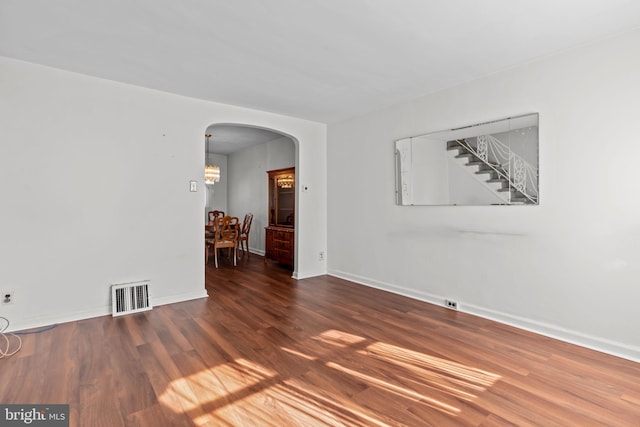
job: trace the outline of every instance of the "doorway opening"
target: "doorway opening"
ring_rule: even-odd
[[[298,158],[298,141],[293,137],[273,129],[269,129],[248,124],[226,123],[214,123],[205,128],[205,165],[219,167],[219,178],[216,182],[206,185],[205,194],[205,225],[209,220],[208,215],[209,211],[222,211],[226,215],[235,216],[242,220],[246,214],[254,214],[249,236],[249,252],[264,256],[266,249],[266,237],[265,228],[269,226],[269,180],[268,171],[287,168],[297,168]],[[296,271],[297,252],[294,252],[293,270]],[[296,196],[296,211],[298,205]]]

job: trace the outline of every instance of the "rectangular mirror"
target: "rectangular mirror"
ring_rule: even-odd
[[[538,182],[538,114],[535,113],[402,139],[395,142],[396,170],[396,204],[402,205],[539,205]]]

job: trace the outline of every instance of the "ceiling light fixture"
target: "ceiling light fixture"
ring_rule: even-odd
[[[278,177],[276,180],[278,186],[282,188],[293,188],[294,183],[294,179],[293,176],[289,175],[285,175],[285,176]]]

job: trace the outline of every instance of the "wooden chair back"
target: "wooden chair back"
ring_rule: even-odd
[[[238,217],[224,216],[217,219],[214,229],[214,239],[218,247],[228,247],[220,245],[229,245],[233,243],[237,240],[239,233],[239,221]]]
[[[244,218],[241,229],[241,235],[248,235],[250,231],[251,226],[253,217],[253,213],[247,213]]]
[[[208,212],[208,224],[212,226],[217,218],[221,218],[225,216],[224,211],[217,210],[213,210]]]
[[[253,217],[253,213],[247,213],[244,218],[241,228],[239,238],[239,246],[243,253],[249,254],[248,245],[249,247],[249,235],[251,227]]]
[[[216,269],[218,266],[218,259],[217,257],[218,249],[223,248],[233,249],[233,255],[234,267],[236,264],[238,239],[240,232],[239,218],[235,217],[226,216],[217,218],[214,222],[213,236],[207,243],[213,247],[215,263]]]

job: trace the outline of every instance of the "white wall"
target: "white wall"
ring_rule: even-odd
[[[329,273],[439,304],[447,297],[458,301],[462,310],[640,361],[640,309],[640,194],[637,187],[637,162],[640,157],[640,77],[640,30],[566,52],[381,111],[329,126],[328,161]],[[530,112],[540,112],[540,206],[434,207],[395,207],[393,140]]]
[[[265,228],[268,224],[268,178],[267,171],[295,166],[295,148],[294,141],[287,137],[283,137],[229,154],[229,210],[230,214],[238,217],[242,221],[246,213],[252,212],[254,216],[249,238],[250,250],[260,254],[264,254],[265,248]]]
[[[12,330],[109,313],[109,284],[144,279],[151,279],[154,305],[205,296],[203,231],[204,187],[203,170],[204,166],[203,133],[211,123],[244,123],[277,130],[297,138],[299,166],[303,180],[313,189],[299,198],[300,226],[297,243],[300,247],[295,274],[304,277],[325,273],[325,265],[314,256],[318,247],[326,249],[326,126],[305,120],[188,98],[67,72],[0,57],[0,192],[2,199],[0,215],[0,290],[15,291],[15,304],[1,307],[2,315],[12,320]],[[198,180],[199,192],[189,192],[189,180]]]

